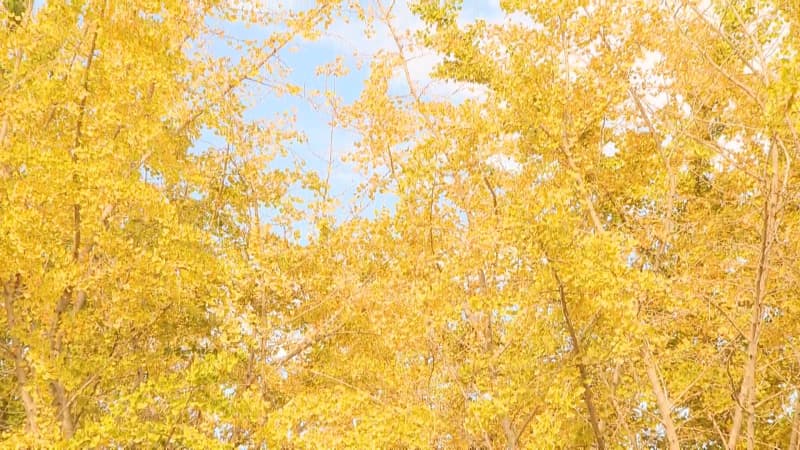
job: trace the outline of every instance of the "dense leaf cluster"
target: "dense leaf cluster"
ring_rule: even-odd
[[[423,24],[413,35],[396,24],[401,3],[318,1],[303,11],[262,2],[212,0],[46,1],[3,0],[8,27],[0,37],[0,437],[8,448],[800,448],[800,302],[800,188],[800,101],[800,21],[794,1],[502,0],[503,17],[465,20],[460,2],[420,0],[409,6]],[[373,54],[360,96],[349,105],[325,92],[333,124],[359,136],[347,158],[367,175],[361,197],[390,196],[393,209],[337,221],[329,183],[307,170],[278,163],[290,146],[305,139],[288,116],[269,122],[247,117],[253,100],[305,93],[289,81],[281,56],[293,45],[321,36],[333,22],[354,17],[383,33],[394,48]],[[416,77],[411,66],[418,54],[440,56],[427,82]],[[228,34],[231,23],[256,27],[263,39],[238,39]],[[235,60],[210,50],[222,42],[239,53]],[[478,94],[440,95],[441,86],[467,88]],[[319,72],[338,77],[345,73],[339,59]],[[303,239],[296,239],[298,221],[310,224]]]

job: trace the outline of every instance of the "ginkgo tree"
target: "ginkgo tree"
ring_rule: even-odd
[[[276,94],[295,93],[296,88],[282,79],[278,55],[296,38],[314,38],[339,6],[336,2],[321,2],[302,12],[264,4],[216,1],[50,1],[38,3],[6,1],[0,38],[2,99],[0,103],[0,252],[3,295],[2,336],[3,409],[1,429],[4,445],[17,448],[40,448],[67,443],[72,447],[161,446],[203,448],[228,445],[220,440],[236,423],[220,385],[235,378],[239,365],[248,359],[235,320],[248,305],[247,284],[256,269],[267,270],[268,252],[285,250],[266,245],[269,226],[253,219],[267,208],[294,215],[287,187],[299,181],[313,188],[314,180],[294,170],[269,170],[269,162],[290,141],[300,139],[289,123],[245,121],[244,114],[253,86],[267,85]],[[230,23],[265,27],[265,38],[245,42],[238,64],[208,50],[212,41],[228,39],[225,26]],[[221,147],[201,144],[200,134],[220,136]],[[249,256],[247,242],[261,236],[258,253]],[[255,427],[250,423],[236,438],[246,441]]]
[[[653,0],[501,1],[502,18],[466,20],[458,0],[315,2],[300,10],[265,1],[68,1],[5,1],[0,38],[0,278],[4,313],[0,317],[0,431],[3,445],[16,448],[66,447],[277,448],[800,448],[797,243],[800,140],[798,8],[795,2],[756,0],[657,1]],[[273,120],[246,120],[255,99],[299,94],[279,56],[292,45],[319,37],[334,20],[357,20],[391,44],[370,57],[360,96],[349,104],[326,91],[332,126],[347,129],[359,136],[347,158],[366,175],[360,197],[390,196],[395,205],[370,217],[336,215],[327,181],[300,167],[275,164],[291,144],[305,139],[288,114]],[[445,86],[471,86],[478,95],[441,96],[410,67],[419,54],[439,57],[429,76]],[[421,22],[420,30],[404,30],[397,19],[406,6]],[[260,39],[234,37],[231,26],[256,26]],[[308,223],[302,242],[286,237],[301,219]],[[319,70],[340,77],[341,59]],[[307,190],[310,203],[302,207],[293,192]],[[236,57],[212,51],[223,41]]]
[[[430,410],[426,428],[436,430],[430,446],[506,448],[587,445],[599,447],[714,446],[725,448],[798,445],[795,415],[797,364],[793,341],[794,265],[791,234],[795,217],[792,162],[797,154],[796,44],[790,31],[797,25],[792,5],[767,2],[504,2],[506,21],[463,23],[458,2],[420,1],[413,7],[428,26],[415,42],[392,31],[390,5],[375,6],[398,44],[395,55],[381,55],[349,122],[364,135],[357,158],[385,175],[371,187],[396,193],[398,202],[383,258],[393,262],[385,277],[387,304],[371,314],[395,316],[398,308],[409,308],[407,319],[425,311],[411,342],[407,330],[391,330],[405,337],[402,370],[418,369],[417,389],[407,401],[425,403]],[[458,104],[422,96],[409,75],[407,50],[416,42],[443,55],[434,76],[484,86],[487,96]],[[405,96],[388,90],[397,74],[409,84]],[[395,373],[398,368],[376,360],[372,365]]]

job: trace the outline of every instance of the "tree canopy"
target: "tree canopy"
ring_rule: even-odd
[[[3,0],[0,18],[0,215],[0,443],[8,448],[532,448],[779,448],[800,449],[800,185],[800,54],[800,3],[774,0],[501,0],[502,17],[466,17],[458,0],[360,1],[321,0],[303,5],[231,0]],[[284,163],[292,148],[307,137],[290,112],[272,118],[252,117],[252,105],[289,98],[323,102],[331,109],[330,126],[357,136],[346,158],[366,176],[358,196],[392,198],[393,204],[373,214],[345,215],[330,194],[336,180],[300,165]],[[292,80],[286,53],[326,36],[332,24],[343,19],[386,34],[391,45],[364,60],[366,76],[355,99],[347,102],[332,89],[311,95]],[[431,56],[425,73],[435,82],[471,88],[475,94],[456,98],[434,94],[411,70],[419,53]],[[316,72],[335,78],[345,71],[337,54]],[[396,21],[401,8],[408,8],[420,25],[412,33]],[[230,26],[256,28],[246,39],[230,35]],[[216,49],[221,42],[236,50],[233,55]]]

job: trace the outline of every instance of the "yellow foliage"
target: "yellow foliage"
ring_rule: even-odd
[[[502,1],[503,20],[465,20],[461,2],[424,0],[411,3],[317,1],[300,10],[264,1],[87,1],[3,2],[0,39],[0,282],[0,441],[8,448],[793,448],[800,446],[798,329],[800,154],[800,14],[794,1]],[[390,196],[397,204],[370,217],[335,218],[329,181],[301,167],[278,168],[290,144],[306,140],[289,115],[271,122],[246,119],[247,108],[262,94],[322,97],[335,112],[332,123],[359,136],[347,158],[366,176],[359,197]],[[336,20],[361,20],[369,33],[383,32],[393,47],[373,54],[359,97],[350,104],[291,82],[280,56],[321,35]],[[420,51],[441,55],[427,87],[408,66]],[[407,5],[423,24],[415,35],[399,28],[395,14]],[[338,57],[316,71],[320,77],[348,76],[347,58]],[[227,25],[262,29],[262,40],[227,36]],[[441,86],[471,87],[479,94],[439,95]],[[239,52],[236,62],[211,50],[220,41]],[[314,198],[301,206],[292,186],[300,186]],[[305,219],[312,229],[302,237],[292,225]]]

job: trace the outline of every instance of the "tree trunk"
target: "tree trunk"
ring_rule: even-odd
[[[19,393],[26,419],[26,431],[35,437],[39,436],[39,430],[37,422],[37,408],[33,397],[26,387],[28,383],[28,375],[25,360],[23,354],[23,347],[13,335],[13,331],[16,326],[16,318],[14,308],[14,302],[19,296],[22,286],[20,274],[16,274],[14,277],[3,284],[4,304],[7,317],[7,324],[11,337],[9,346],[14,362],[14,373],[18,387]]]
[[[796,404],[793,413],[793,417],[791,435],[788,450],[800,450],[800,411],[797,410],[797,406]]]
[[[68,397],[65,387],[58,381],[53,381],[50,385],[53,394],[58,408],[58,419],[60,423],[62,434],[65,439],[70,439],[74,434],[74,422],[70,410],[70,406]]]
[[[676,427],[671,416],[672,405],[665,388],[662,387],[663,383],[658,374],[657,370],[657,366],[653,358],[646,341],[642,346],[641,351],[644,362],[648,378],[656,398],[656,402],[660,413],[662,425],[664,426],[669,450],[679,450],[680,448]]]
[[[564,320],[569,334],[572,347],[572,352],[577,359],[577,366],[579,370],[580,379],[582,384],[584,401],[589,415],[589,421],[595,436],[598,450],[605,450],[605,442],[601,427],[599,415],[596,408],[594,400],[590,377],[586,366],[583,361],[583,352],[569,312],[563,283],[557,271],[553,267],[552,272],[558,286],[559,300]]]
[[[766,171],[768,176],[767,196],[764,203],[763,222],[761,236],[761,249],[755,283],[755,293],[752,307],[745,367],[739,392],[737,396],[733,419],[727,445],[729,449],[735,449],[740,435],[745,412],[748,414],[748,448],[754,448],[755,412],[756,397],[755,392],[758,349],[762,326],[762,309],[767,290],[767,285],[771,250],[777,231],[777,216],[779,165],[778,154],[774,144],[770,150],[770,168]]]

